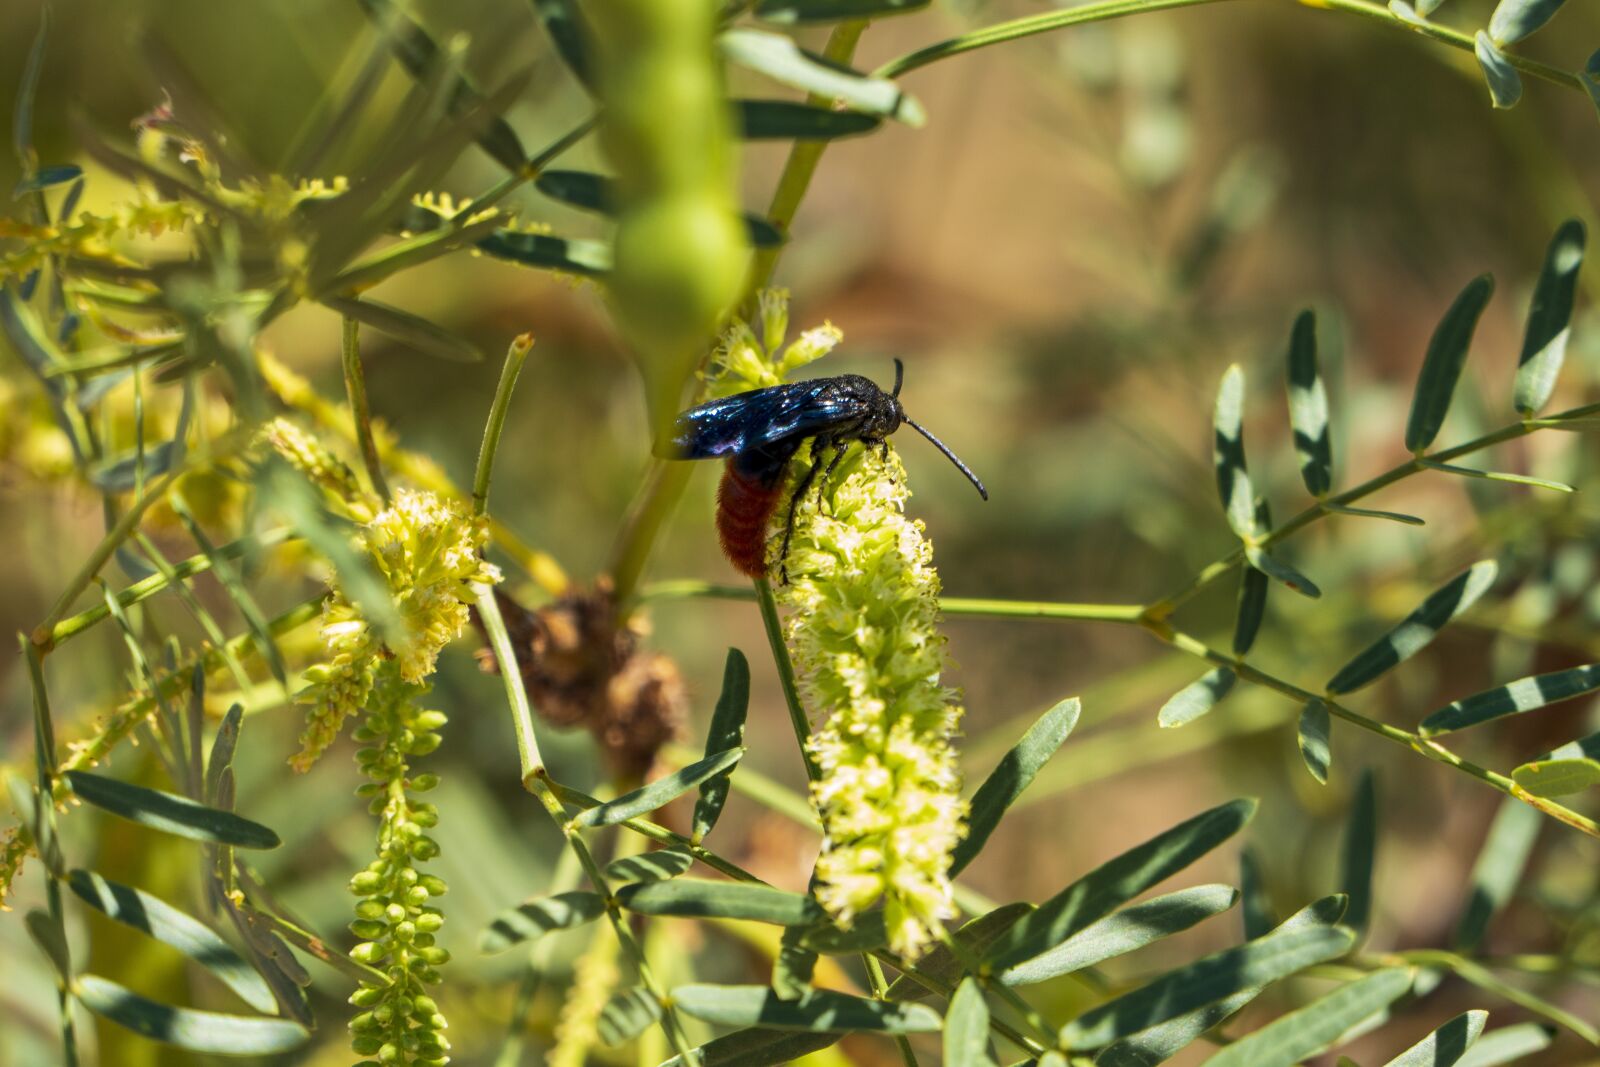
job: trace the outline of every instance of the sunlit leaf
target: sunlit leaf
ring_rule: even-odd
[[[1314,698],[1305,705],[1299,717],[1297,729],[1297,742],[1303,761],[1311,775],[1321,784],[1326,784],[1331,763],[1331,747],[1330,743],[1331,721],[1328,709],[1324,702]]]
[[[1489,1014],[1485,1010],[1472,1010],[1457,1016],[1431,1033],[1421,1041],[1388,1062],[1384,1067],[1450,1067],[1458,1062],[1483,1031]]]
[[[789,926],[815,923],[825,919],[825,914],[811,897],[760,884],[685,878],[675,880],[625,886],[617,891],[618,900],[624,908],[641,914],[739,919]]]
[[[1034,910],[1034,905],[1025,901],[1004,905],[963,925],[954,935],[954,940],[969,957],[981,957],[992,943],[1020,919]],[[963,972],[961,963],[946,945],[936,944],[917,962],[917,970],[947,987],[956,983]],[[887,1000],[919,999],[929,995],[929,990],[909,976],[902,975],[894,980],[885,994]]]
[[[1355,507],[1325,502],[1321,505],[1329,512],[1354,517],[1381,519],[1412,526],[1426,526],[1425,520],[1409,514],[1390,511]]]
[[[1542,1024],[1523,1023],[1484,1033],[1457,1062],[1457,1067],[1494,1067],[1519,1061],[1548,1047],[1554,1038],[1555,1030]]]
[[[1516,69],[1486,32],[1478,29],[1474,39],[1474,53],[1485,78],[1490,94],[1493,107],[1500,109],[1509,109],[1520,101],[1523,90],[1521,79]]]
[[[840,1033],[779,1030],[757,1027],[737,1031],[712,1040],[695,1050],[697,1067],[776,1067],[829,1047],[840,1039]],[[662,1063],[659,1067],[683,1067],[683,1057],[676,1056]]]
[[[826,140],[862,134],[877,128],[883,120],[878,116],[855,111],[841,111],[784,100],[746,100],[734,100],[736,130],[741,138],[748,140]]]
[[[724,55],[732,61],[762,74],[780,83],[820,97],[837,101],[856,111],[893,118],[912,126],[921,126],[927,117],[920,104],[890,79],[869,76],[805,51],[788,35],[752,29],[729,29],[718,36],[718,43]]]
[[[1514,44],[1542,28],[1564,4],[1565,0],[1500,0],[1491,17],[1487,33],[1496,44],[1504,46]]]
[[[1196,962],[1168,972],[1141,987],[1087,1011],[1061,1029],[1059,1037],[1062,1047],[1073,1049],[1093,1049],[1244,991],[1262,987],[1317,963],[1341,956],[1354,945],[1355,934],[1344,927],[1312,927],[1276,930],[1262,938],[1208,956]]]
[[[1515,380],[1513,396],[1515,409],[1528,418],[1534,415],[1548,402],[1565,358],[1577,280],[1585,253],[1586,231],[1582,221],[1571,218],[1560,227],[1550,242],[1528,315],[1525,336]]]
[[[128,820],[164,832],[210,843],[257,849],[277,848],[281,842],[277,834],[267,827],[229,812],[205,806],[182,796],[155,790],[83,771],[68,771],[63,775],[76,795],[88,803]]]
[[[222,774],[232,763],[242,722],[243,706],[235,702],[228,709],[217,729],[206,765],[204,798],[208,804],[216,805],[218,786]],[[203,673],[197,670],[197,677],[203,678]]]
[[[1382,970],[1345,984],[1305,1006],[1281,1016],[1265,1026],[1239,1039],[1206,1061],[1209,1067],[1273,1067],[1300,1062],[1326,1049],[1350,1029],[1405,995],[1412,983],[1412,971],[1406,967]]]
[[[1468,284],[1448,310],[1436,329],[1430,342],[1415,391],[1405,434],[1405,444],[1408,450],[1418,454],[1430,446],[1438,433],[1450,408],[1455,388],[1469,351],[1477,322],[1493,291],[1493,279],[1483,274]]]
[[[486,953],[498,952],[556,930],[569,929],[592,921],[605,913],[605,902],[597,893],[576,890],[531,899],[499,914],[479,936],[479,950]]]
[[[815,988],[796,1000],[782,1000],[768,987],[750,985],[684,985],[671,991],[674,1005],[690,1016],[720,1025],[774,1029],[839,1032],[923,1033],[940,1031],[942,1021],[937,1013],[925,1006],[913,1003],[891,1003]]]
[[[614,861],[605,868],[603,873],[609,882],[615,885],[634,883],[641,884],[672,879],[686,872],[693,865],[693,857],[686,851],[674,848],[667,848],[625,857]]]
[[[1213,460],[1219,493],[1229,525],[1239,538],[1247,541],[1256,536],[1256,500],[1247,467],[1243,438],[1243,422],[1245,387],[1245,374],[1239,364],[1233,364],[1225,372],[1220,383],[1214,407]]]
[[[1425,468],[1464,477],[1537,487],[1570,494],[1575,491],[1574,487],[1565,483],[1530,476],[1498,471],[1486,471],[1425,459],[1421,459],[1421,465]]]
[[[742,652],[735,648],[730,648],[726,659],[721,690],[707,734],[706,753],[709,758],[719,752],[736,749],[743,745],[745,726],[749,703],[750,675],[748,662]],[[692,819],[692,834],[695,841],[701,841],[718,821],[731,787],[731,771],[707,779],[700,784]]]
[[[1311,495],[1321,497],[1331,489],[1332,451],[1327,394],[1318,364],[1314,311],[1307,309],[1300,313],[1293,324],[1287,358],[1288,408],[1303,481]]]
[[[927,6],[930,0],[760,0],[755,7],[757,17],[774,23],[799,23],[832,22],[858,18],[878,18],[915,11]]]
[[[1452,942],[1462,952],[1472,952],[1481,944],[1491,919],[1511,898],[1521,878],[1544,818],[1538,810],[1517,799],[1508,797],[1502,801],[1472,870],[1470,893]]]
[[[982,991],[975,979],[968,977],[961,981],[951,999],[945,1017],[943,1039],[943,1064],[947,1067],[993,1067],[994,1062],[988,1055],[989,1011]]]
[[[1255,813],[1256,801],[1247,799],[1227,803],[1196,816],[1099,866],[1022,918],[991,944],[981,957],[994,971],[1004,970],[1046,952],[1156,884],[1185,867],[1238,832]]]
[[[1174,1017],[1170,1020],[1108,1045],[1094,1059],[1094,1067],[1152,1067],[1170,1058],[1204,1034],[1243,1008],[1260,993],[1261,989],[1247,989],[1223,999]]]
[[[1533,710],[1600,689],[1600,663],[1520,679],[1454,702],[1426,717],[1418,728],[1422,736],[1434,736],[1476,725],[1506,716]]]
[[[1397,626],[1354,658],[1328,682],[1327,691],[1331,694],[1348,693],[1365,686],[1399,663],[1415,654],[1430,643],[1444,625],[1472,606],[1492,585],[1499,571],[1494,561],[1479,561],[1453,579],[1427,598]]]
[[[222,1055],[262,1056],[286,1052],[302,1045],[310,1034],[299,1024],[279,1018],[237,1016],[172,1006],[145,998],[116,983],[94,975],[79,976],[72,990],[79,1001],[93,1013],[152,1039],[194,1052]]]
[[[1373,876],[1377,847],[1378,816],[1376,776],[1370,767],[1362,772],[1356,787],[1346,826],[1341,855],[1341,889],[1348,901],[1343,922],[1363,937],[1367,931],[1372,905]]]
[[[1265,887],[1260,861],[1255,849],[1247,846],[1240,851],[1240,894],[1242,901],[1241,914],[1244,936],[1248,941],[1267,934],[1278,922]]]
[[[1246,558],[1250,565],[1293,591],[1310,598],[1315,599],[1321,596],[1320,588],[1308,577],[1264,549],[1252,544],[1246,544],[1245,549]]]
[[[227,943],[203,923],[157,898],[138,889],[116,883],[90,871],[75,869],[68,874],[67,885],[86,903],[115,920],[142,932],[201,964],[259,1012],[273,1012],[277,1005],[271,990],[259,974]]]
[[[1580,758],[1568,759],[1539,760],[1523,764],[1513,770],[1512,777],[1516,784],[1533,796],[1544,798],[1559,797],[1586,790],[1600,783],[1600,759]]]
[[[619,1045],[637,1036],[659,1019],[662,1013],[660,1002],[648,990],[641,987],[634,987],[614,994],[602,1010],[596,1027],[602,1043],[608,1046]]]
[[[1163,728],[1175,728],[1186,724],[1204,715],[1231,692],[1237,679],[1236,671],[1228,667],[1218,667],[1186,686],[1167,700],[1158,712],[1158,725]]]
[[[70,952],[65,930],[61,922],[42,909],[30,909],[23,920],[31,938],[50,963],[59,978],[64,981],[70,981],[72,974]]]
[[[1098,921],[1048,952],[1000,973],[999,981],[1014,986],[1038,983],[1132,952],[1153,942],[1189,928],[1232,907],[1238,899],[1239,893],[1228,885],[1212,884],[1182,890],[1129,906]]]
[[[951,877],[957,875],[977,857],[1009,807],[1027,788],[1041,768],[1057,751],[1076,725],[1080,715],[1081,703],[1076,697],[1061,701],[1042,715],[1003,758],[975,793],[970,804],[966,837],[953,849],[949,871]]]
[[[733,748],[710,756],[618,798],[582,812],[572,820],[577,826],[594,827],[612,825],[649,814],[704,782],[732,768],[744,754],[744,748]]]

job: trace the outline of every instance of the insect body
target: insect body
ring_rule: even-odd
[[[988,493],[977,476],[938,439],[906,415],[898,399],[904,368],[897,358],[894,392],[886,393],[873,381],[858,375],[841,375],[752,390],[707,403],[678,415],[665,456],[686,460],[725,457],[727,464],[718,495],[717,527],[724,552],[739,571],[754,578],[765,574],[766,530],[777,507],[787,465],[804,442],[811,439],[814,462],[790,494],[779,561],[786,560],[798,504],[817,476],[823,450],[832,449],[819,493],[853,441],[887,449],[886,439],[904,422],[926,437],[968,477],[986,501]]]

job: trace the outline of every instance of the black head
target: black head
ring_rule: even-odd
[[[892,432],[902,422],[910,426],[932,443],[969,479],[985,501],[988,499],[987,491],[980,479],[946,446],[936,437],[922,426],[906,416],[898,398],[903,382],[903,364],[899,358],[895,358],[895,379],[892,393],[882,395],[892,413],[893,424],[885,433]]]

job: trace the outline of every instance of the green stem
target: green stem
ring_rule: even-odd
[[[894,78],[952,56],[1072,26],[1157,11],[1218,3],[1224,0],[1101,0],[1062,10],[1016,19],[965,33],[903,55],[874,70],[874,76]],[[1473,37],[1437,24],[1414,25],[1371,0],[1299,0],[1303,6],[1347,13],[1386,25],[1392,29],[1420,34],[1430,39],[1470,53],[1476,48]],[[1522,72],[1568,88],[1583,90],[1583,82],[1572,72],[1515,55],[1506,55],[1509,62]]]
[[[814,783],[820,779],[820,769],[815,763],[808,746],[810,731],[809,719],[799,696],[794,670],[783,635],[781,623],[769,581],[763,577],[754,580],[754,586],[764,627],[774,659],[792,726],[800,748],[809,781]]]
[[[474,515],[482,516],[487,513],[489,489],[495,455],[509,408],[510,398],[525,360],[534,342],[531,334],[524,333],[515,338],[509,346],[486,425],[474,478],[472,494]]]
[[[1050,619],[1076,621],[1097,621],[1135,624],[1141,621],[1147,610],[1144,605],[1006,600],[989,598],[940,597],[940,612],[950,616]],[[638,600],[696,599],[759,600],[759,593],[751,588],[714,583],[693,579],[657,581],[642,587]]]
[[[390,494],[382,468],[372,429],[370,412],[359,345],[359,321],[346,315],[343,319],[341,352],[345,387],[360,450],[372,489],[387,503],[390,499]]]
[[[524,787],[532,789],[531,783],[544,773],[543,761],[534,727],[531,706],[521,679],[517,660],[493,591],[486,589],[476,597],[476,606],[495,655],[513,715],[513,725]]]
[[[70,950],[66,936],[64,909],[59,879],[62,875],[60,859],[56,853],[53,796],[58,775],[53,728],[43,669],[44,652],[38,645],[19,635],[27,664],[33,698],[35,749],[38,791],[34,799],[40,837],[48,834],[49,840],[45,853],[47,907],[51,925],[59,938],[57,968],[59,1024],[63,1043],[63,1058],[68,1067],[76,1067],[78,1061],[76,1031],[70,985],[71,967]],[[25,832],[19,828],[18,838]]]

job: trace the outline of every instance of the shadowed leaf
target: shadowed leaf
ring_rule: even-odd
[[[1241,540],[1249,541],[1257,534],[1255,496],[1248,473],[1243,438],[1243,415],[1245,388],[1245,374],[1238,364],[1233,364],[1225,372],[1220,383],[1214,409],[1213,460],[1220,498],[1230,527]]]
[[[818,1032],[799,1032],[756,1027],[737,1031],[713,1040],[695,1050],[698,1067],[772,1067],[790,1062],[835,1044],[841,1037],[840,1033]],[[683,1057],[676,1056],[663,1062],[659,1067],[683,1067]]]
[[[1431,1033],[1421,1041],[1388,1062],[1384,1067],[1450,1067],[1458,1062],[1483,1031],[1489,1014],[1485,1010],[1472,1010],[1459,1015]]]
[[[1095,1057],[1094,1067],[1152,1067],[1172,1057],[1199,1037],[1243,1008],[1260,993],[1260,989],[1247,989],[1226,998],[1182,1014],[1167,1021],[1109,1045]]]
[[[597,827],[617,824],[652,812],[711,778],[731,769],[744,754],[744,748],[732,748],[703,759],[632,792],[580,813],[573,821],[576,826]]]
[[[1426,717],[1418,728],[1422,736],[1434,736],[1476,725],[1506,716],[1538,709],[1600,688],[1600,663],[1520,679],[1454,702]]]
[[[594,85],[593,65],[590,58],[592,34],[583,16],[577,0],[533,0],[533,7],[562,60],[582,85],[592,90]]]
[[[1307,1005],[1280,1017],[1263,1027],[1239,1039],[1208,1060],[1209,1067],[1275,1067],[1299,1062],[1326,1049],[1352,1028],[1399,999],[1410,989],[1413,974],[1409,968],[1393,968],[1380,971],[1345,984]]]
[[[580,209],[614,217],[617,210],[617,195],[614,179],[593,173],[573,170],[549,170],[541,173],[535,183],[538,189],[551,198]],[[785,236],[765,218],[745,212],[742,216],[751,242],[755,247],[773,247],[784,243]]]
[[[735,129],[741,138],[748,140],[826,140],[862,134],[877,128],[883,120],[878,116],[852,111],[840,111],[784,100],[746,100],[735,100]]]
[[[1405,434],[1405,444],[1408,450],[1418,454],[1430,446],[1438,433],[1450,408],[1454,390],[1468,354],[1477,322],[1493,291],[1493,279],[1483,274],[1468,284],[1445,314],[1431,339],[1415,391]]]
[[[1002,906],[965,924],[954,934],[954,940],[970,956],[981,956],[994,941],[1008,930],[1021,918],[1034,910],[1034,905],[1026,902],[1017,902]],[[918,961],[917,970],[946,986],[953,985],[963,972],[961,964],[947,946],[938,943]],[[925,998],[931,992],[909,976],[901,975],[889,987],[884,998],[891,1000],[907,1000]]]
[[[1297,743],[1304,763],[1311,775],[1321,784],[1326,784],[1331,763],[1331,747],[1330,743],[1331,721],[1326,703],[1318,699],[1312,699],[1302,708],[1297,727]]]
[[[483,357],[481,350],[469,340],[417,315],[371,300],[329,296],[321,302],[340,314],[369,326],[400,341],[422,353],[455,362],[480,362]]]
[[[1327,691],[1331,694],[1348,693],[1365,686],[1399,663],[1415,654],[1430,643],[1445,624],[1470,607],[1491,587],[1499,571],[1494,561],[1480,561],[1453,579],[1427,598],[1396,627],[1354,658],[1328,682]]]
[[[28,932],[35,944],[46,957],[59,978],[64,981],[70,981],[72,976],[70,952],[64,928],[59,921],[42,909],[30,909],[23,920]]]
[[[1544,818],[1538,810],[1517,799],[1508,797],[1502,801],[1472,870],[1470,895],[1453,937],[1453,945],[1462,952],[1472,953],[1481,944],[1491,919],[1511,898],[1521,878]]]
[[[877,18],[915,11],[927,6],[930,0],[760,0],[755,9],[757,17],[775,23],[798,23],[831,22],[857,18]]]
[[[1235,656],[1244,656],[1252,648],[1265,614],[1269,584],[1268,576],[1254,567],[1248,565],[1241,568],[1241,574],[1232,647]]]
[[[1247,544],[1245,548],[1246,558],[1250,565],[1295,592],[1312,599],[1320,598],[1321,594],[1320,588],[1310,579],[1288,564],[1255,545]]]
[[[571,239],[499,228],[490,236],[476,242],[474,246],[487,255],[539,269],[555,270],[583,277],[605,276],[612,268],[612,254],[610,246],[596,241]]]
[[[605,912],[605,901],[596,893],[585,891],[571,891],[529,900],[500,914],[480,933],[479,946],[481,952],[495,953],[556,930],[569,929],[593,921]]]
[[[1322,497],[1331,488],[1332,451],[1327,394],[1318,364],[1314,311],[1307,309],[1301,312],[1293,324],[1287,358],[1287,379],[1289,416],[1303,481],[1312,496]]]
[[[93,805],[125,819],[164,832],[210,843],[257,849],[277,848],[281,842],[277,834],[267,827],[229,812],[199,804],[187,798],[83,771],[68,771],[63,775],[77,796]]]
[[[1264,935],[1277,925],[1277,919],[1265,887],[1259,859],[1255,849],[1247,846],[1240,851],[1240,893],[1242,900],[1241,914],[1244,936],[1248,941]]]
[[[693,858],[688,852],[673,847],[625,857],[614,861],[604,869],[605,878],[613,884],[636,883],[642,884],[672,879],[684,873],[692,866]]]
[[[1548,402],[1565,358],[1576,286],[1585,251],[1586,231],[1581,221],[1571,218],[1560,227],[1550,242],[1528,315],[1524,342],[1515,379],[1513,398],[1516,410],[1525,416],[1533,416]]]
[[[967,836],[953,849],[949,871],[951,877],[957,875],[977,857],[1009,807],[1027,788],[1038,772],[1060,747],[1076,725],[1081,711],[1081,702],[1075,697],[1060,701],[1037,720],[984,781],[972,798],[967,824]]]
[[[940,1031],[940,1015],[920,1004],[898,1004],[816,989],[795,1000],[782,1000],[769,987],[748,985],[684,985],[672,990],[673,1004],[690,1016],[721,1025],[789,1030],[840,1032],[921,1033]]]
[[[42,167],[29,176],[20,179],[13,189],[13,199],[19,199],[29,194],[75,181],[81,177],[83,172],[81,167],[71,164]]]
[[[749,703],[750,675],[748,662],[741,651],[730,647],[725,664],[722,686],[707,735],[706,753],[709,758],[719,752],[738,748],[743,745],[745,726]],[[692,838],[698,842],[708,834],[719,819],[731,786],[731,772],[706,778],[700,785],[692,820]]]
[[[72,990],[79,1001],[97,1015],[147,1037],[194,1052],[227,1055],[270,1055],[298,1048],[309,1036],[307,1030],[291,1021],[275,1018],[235,1016],[172,1006],[147,999],[111,981],[91,974],[78,977]]]
[[[804,925],[821,921],[826,917],[818,904],[808,896],[758,884],[697,879],[678,879],[670,881],[631,885],[618,889],[617,898],[624,908],[641,914],[750,920],[787,926]]]
[[[1349,901],[1343,922],[1357,932],[1358,936],[1364,936],[1370,922],[1373,880],[1377,846],[1378,816],[1376,776],[1370,767],[1361,772],[1346,826],[1341,857],[1341,890]]]
[[[614,994],[602,1010],[597,1026],[601,1042],[608,1046],[617,1046],[637,1036],[662,1016],[661,1004],[647,989],[635,987]]]
[[[1552,1027],[1535,1023],[1523,1023],[1484,1033],[1457,1062],[1458,1067],[1494,1067],[1519,1061],[1547,1048],[1553,1040],[1555,1032]]]

